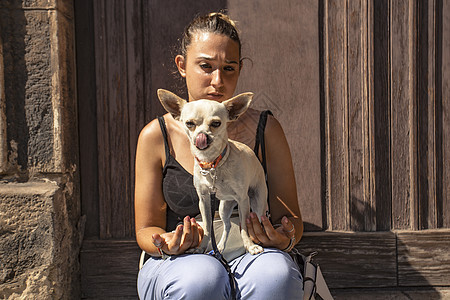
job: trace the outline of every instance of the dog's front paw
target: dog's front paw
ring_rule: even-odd
[[[253,255],[260,253],[264,252],[263,251],[263,247],[259,246],[260,245],[252,244],[254,245],[250,245],[247,250],[248,250],[249,253]]]
[[[225,243],[223,242],[219,242],[219,245],[218,243],[217,248],[220,253],[223,253],[223,251],[225,247]]]

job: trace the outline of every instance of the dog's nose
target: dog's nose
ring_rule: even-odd
[[[196,138],[195,141],[195,145],[198,149],[202,150],[207,148],[208,146],[208,138],[206,134],[204,133],[199,133]]]

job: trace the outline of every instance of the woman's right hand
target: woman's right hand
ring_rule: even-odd
[[[203,230],[200,225],[196,222],[195,218],[191,218],[188,216],[186,216],[183,221],[183,225],[178,225],[174,232],[168,232],[161,234],[152,234],[153,243],[156,247],[161,249],[165,253],[169,255],[179,255],[184,253],[191,248],[195,248],[199,246],[203,237]]]

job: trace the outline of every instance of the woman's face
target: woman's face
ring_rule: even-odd
[[[191,43],[187,49],[186,57],[179,55],[175,58],[176,63],[181,76],[185,78],[190,101],[202,99],[207,99],[221,102],[232,97],[236,87],[240,71],[239,54],[239,46],[237,42],[224,35],[206,32],[199,32],[194,35]]]

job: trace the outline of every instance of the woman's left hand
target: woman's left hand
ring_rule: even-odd
[[[261,216],[261,224],[258,218],[254,212],[252,212],[246,222],[247,227],[249,235],[252,239],[254,243],[262,245],[264,247],[274,247],[283,250],[287,248],[290,244],[291,238],[295,236],[295,227],[291,221],[285,216],[282,219],[281,224],[282,225],[275,229],[269,220],[266,216]]]

